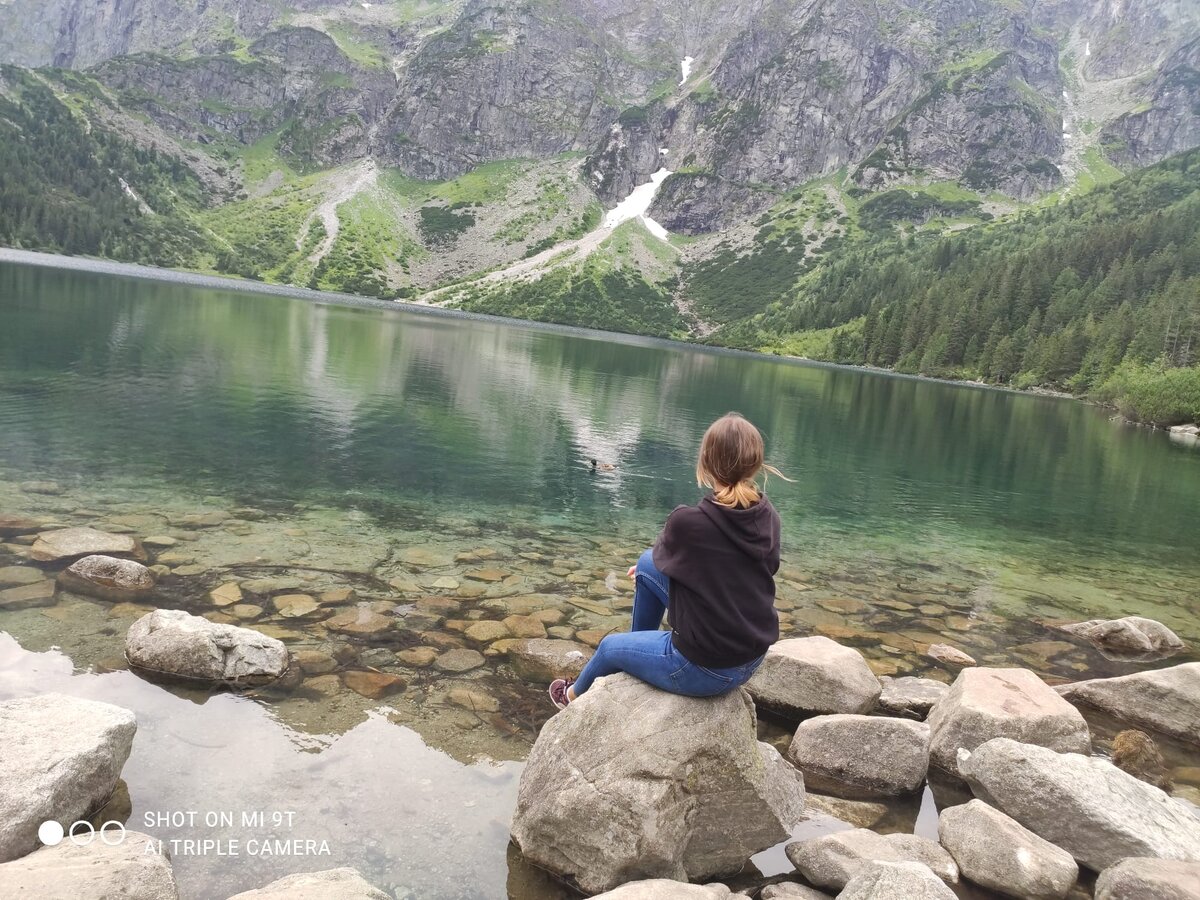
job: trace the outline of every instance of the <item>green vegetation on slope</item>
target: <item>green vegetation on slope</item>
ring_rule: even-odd
[[[1195,366],[1200,356],[1200,151],[1191,151],[1051,209],[953,235],[859,239],[848,244],[828,263],[801,280],[792,298],[777,309],[725,329],[725,342],[780,351],[794,333],[824,330],[862,318],[862,331],[843,329],[832,338],[825,358],[937,376],[975,378],[1019,386],[1050,385],[1079,393],[1090,392],[1128,410],[1131,417],[1160,424],[1195,414],[1183,408],[1195,376],[1164,374],[1169,369]]]
[[[188,220],[186,211],[201,205],[202,190],[196,178],[178,159],[136,145],[77,116],[42,80],[27,71],[4,65],[0,69],[0,244],[21,248],[108,257],[163,266],[192,266],[210,242]]]

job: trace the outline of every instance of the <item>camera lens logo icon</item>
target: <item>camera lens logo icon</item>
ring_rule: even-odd
[[[48,820],[39,825],[38,838],[44,846],[56,846],[66,839],[76,846],[86,846],[92,843],[98,835],[103,843],[110,846],[117,846],[125,842],[126,830],[123,824],[115,820],[105,821],[98,830],[89,822],[82,820],[72,823],[68,831],[59,822]]]

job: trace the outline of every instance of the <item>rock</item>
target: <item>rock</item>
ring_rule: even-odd
[[[142,542],[144,546],[156,548],[169,548],[177,545],[179,542],[176,538],[164,535],[153,535],[142,538]]]
[[[613,890],[594,896],[593,900],[728,900],[736,896],[725,886],[720,884],[700,885],[688,884],[669,879],[651,879],[627,883]]]
[[[438,656],[433,665],[441,671],[449,673],[459,673],[471,670],[483,665],[485,660],[482,654],[475,650],[459,648],[450,650]]]
[[[310,617],[322,611],[320,605],[315,598],[306,594],[285,594],[277,596],[272,599],[272,604],[281,617],[288,618],[299,618]]]
[[[147,555],[137,540],[127,535],[110,534],[87,527],[73,527],[41,532],[29,552],[33,559],[42,562],[59,562],[96,554],[110,556],[123,556],[145,561]]]
[[[432,665],[438,656],[438,651],[431,647],[419,647],[400,651],[395,654],[399,661],[410,667],[423,668]]]
[[[132,666],[180,677],[216,682],[257,683],[278,678],[287,668],[290,656],[282,642],[252,629],[231,625],[215,623],[179,610],[160,610],[145,615],[132,624],[127,634],[125,646],[126,657]]]
[[[509,662],[517,676],[526,681],[548,684],[559,677],[577,678],[593,651],[582,644],[567,640],[545,639],[525,639],[511,644],[508,651]]]
[[[128,830],[119,844],[106,843],[97,837],[82,847],[67,839],[54,846],[44,846],[29,855],[0,865],[0,896],[39,898],[43,900],[69,900],[86,898],[100,900],[178,900],[178,890],[168,857],[156,851],[157,842],[147,835]]]
[[[43,581],[45,577],[41,571],[32,567],[20,566],[0,567],[0,587],[25,586]]]
[[[100,808],[113,792],[123,765],[128,758],[137,726],[134,714],[118,706],[52,693],[0,702],[0,733],[3,737],[3,764],[0,768],[0,863],[29,854],[39,846],[38,829],[42,822],[54,819],[68,829],[73,822]]]
[[[1095,707],[1128,722],[1200,745],[1200,662],[1192,662],[1166,668],[1141,672],[1112,678],[1087,680],[1057,687],[1060,695],[1073,703],[1080,703]]]
[[[884,676],[879,678],[883,689],[878,702],[880,710],[896,715],[919,719],[925,719],[932,708],[949,690],[949,685],[932,679],[909,676],[895,678]]]
[[[785,849],[788,858],[808,881],[818,886],[841,890],[857,875],[865,871],[872,862],[915,862],[928,866],[941,880],[956,884],[959,877],[958,867],[952,858],[937,842],[912,834],[898,834],[880,835],[866,829],[853,829],[788,844]]]
[[[929,762],[930,729],[926,724],[905,719],[843,714],[813,717],[799,724],[789,748],[787,757],[802,770],[808,788],[853,798],[869,798],[893,796],[914,792],[924,782]]]
[[[228,612],[239,619],[255,619],[261,616],[264,612],[264,608],[256,604],[240,603],[228,608]]]
[[[1139,856],[1200,860],[1200,819],[1162,791],[1121,771],[1106,760],[1062,752],[998,737],[960,756],[959,770],[977,796],[1000,809],[1039,836],[1069,852],[1079,862],[1098,872],[1126,857]]]
[[[857,828],[871,828],[877,824],[888,814],[889,808],[885,804],[833,797],[809,792],[806,796],[806,811],[809,815],[817,813],[835,818]]]
[[[1070,854],[1036,835],[1005,814],[976,799],[967,803],[942,810],[938,822],[939,840],[955,860],[964,878],[1005,895],[1032,900],[1058,900],[1066,896],[1078,877],[1078,867]]]
[[[293,874],[274,881],[262,888],[238,893],[227,900],[390,900],[389,895],[371,885],[356,869],[345,867],[317,872]]]
[[[1102,871],[1095,886],[1095,900],[1200,900],[1200,863],[1152,858],[1133,858],[1126,859]]]
[[[7,515],[0,515],[0,538],[8,539],[21,535],[34,533],[40,530],[41,526],[39,522],[23,517]]]
[[[488,643],[511,636],[508,627],[502,622],[490,620],[482,620],[469,625],[464,632],[469,639],[479,643]]]
[[[20,484],[19,486],[22,491],[26,493],[30,493],[48,495],[60,495],[64,492],[62,488],[56,481],[27,481]]]
[[[156,579],[147,567],[136,561],[100,555],[91,555],[77,560],[59,574],[58,579],[59,585],[66,590],[114,602],[141,600],[154,591]]]
[[[1171,629],[1155,620],[1137,616],[1129,616],[1113,620],[1093,620],[1080,623],[1057,626],[1059,630],[1083,637],[1104,652],[1119,656],[1163,656],[1172,654],[1184,649],[1184,643]]]
[[[371,668],[380,669],[388,667],[396,664],[397,660],[394,652],[388,648],[378,647],[362,651],[359,655],[358,659],[363,665]]]
[[[824,636],[780,640],[769,649],[760,667],[746,686],[756,702],[771,709],[790,714],[837,713],[865,713],[874,708],[881,693],[881,685],[859,652],[840,645]]]
[[[476,712],[495,712],[499,710],[499,703],[495,698],[482,692],[465,688],[453,688],[447,692],[446,698],[452,704]]]
[[[945,643],[936,643],[930,645],[926,651],[928,656],[937,661],[951,665],[962,667],[971,667],[977,664],[975,659],[959,649]]]
[[[529,860],[561,875],[573,875],[586,892],[601,892],[629,880],[643,878],[698,880],[738,871],[750,856],[786,838],[803,815],[803,780],[771,746],[757,742],[754,706],[740,689],[714,698],[693,698],[664,693],[624,673],[599,679],[588,693],[546,723],[532,749],[521,778],[511,835]]]
[[[1083,717],[1031,671],[1024,669],[975,668],[962,671],[943,699],[934,706],[927,720],[931,730],[931,763],[951,774],[957,774],[957,752],[960,747],[971,750],[993,737],[1006,737],[1063,751],[1086,752],[1090,751],[1090,733]]]
[[[575,632],[575,639],[593,650],[598,647],[601,641],[612,632],[601,629],[582,629]]]
[[[49,606],[54,603],[57,586],[55,581],[48,580],[38,582],[0,590],[0,611],[12,611],[29,608]]]
[[[340,587],[321,592],[317,599],[319,603],[324,606],[334,606],[343,605],[352,602],[356,596],[356,591],[350,587]]]
[[[759,900],[832,900],[831,896],[819,890],[792,882],[783,882],[765,886],[759,895]]]
[[[537,639],[546,637],[546,629],[542,621],[533,616],[511,615],[504,618],[503,623],[512,637],[526,639]]]
[[[321,651],[309,649],[295,650],[294,657],[297,664],[305,675],[317,675],[329,673],[336,669],[338,665],[337,660],[331,655]]]
[[[399,553],[400,559],[406,564],[420,569],[427,568],[436,568],[451,565],[452,561],[451,555],[442,548],[435,545],[428,546],[417,546],[406,548]]]
[[[431,583],[432,588],[442,590],[456,590],[460,587],[460,583],[457,579],[447,576],[441,576]]]
[[[488,583],[495,583],[501,581],[510,574],[503,570],[495,568],[482,568],[465,572],[464,576],[468,579]]]
[[[866,868],[849,881],[842,892],[838,894],[838,900],[955,900],[955,894],[924,864],[910,862],[880,862],[869,864]]]
[[[380,672],[354,670],[342,673],[342,681],[348,688],[369,699],[377,700],[390,695],[403,692],[407,687],[407,680],[399,676]]]
[[[376,612],[365,606],[359,606],[334,615],[322,624],[331,631],[367,639],[376,639],[388,636],[394,630],[395,619]]]

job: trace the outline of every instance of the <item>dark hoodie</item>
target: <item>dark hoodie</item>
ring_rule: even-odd
[[[679,506],[670,514],[653,549],[654,565],[670,578],[669,617],[675,647],[692,663],[711,668],[733,668],[758,658],[779,638],[778,617],[774,608],[775,586],[773,577],[780,564],[780,517],[765,495],[751,507],[740,509],[726,508],[707,496],[696,507]]]

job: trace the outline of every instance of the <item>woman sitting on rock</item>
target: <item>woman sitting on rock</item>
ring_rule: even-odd
[[[680,506],[670,514],[653,548],[644,552],[628,574],[636,580],[631,632],[606,635],[576,681],[560,679],[550,684],[550,697],[561,710],[585,692],[597,678],[623,671],[670,693],[701,697],[718,695],[746,683],[760,664],[768,647],[778,639],[774,576],[780,564],[780,520],[776,510],[754,482],[762,470],[784,477],[774,468],[764,463],[764,445],[759,431],[740,414],[730,413],[710,425],[702,439],[696,471],[698,485],[712,489],[696,506]],[[669,608],[671,631],[659,630]]]

